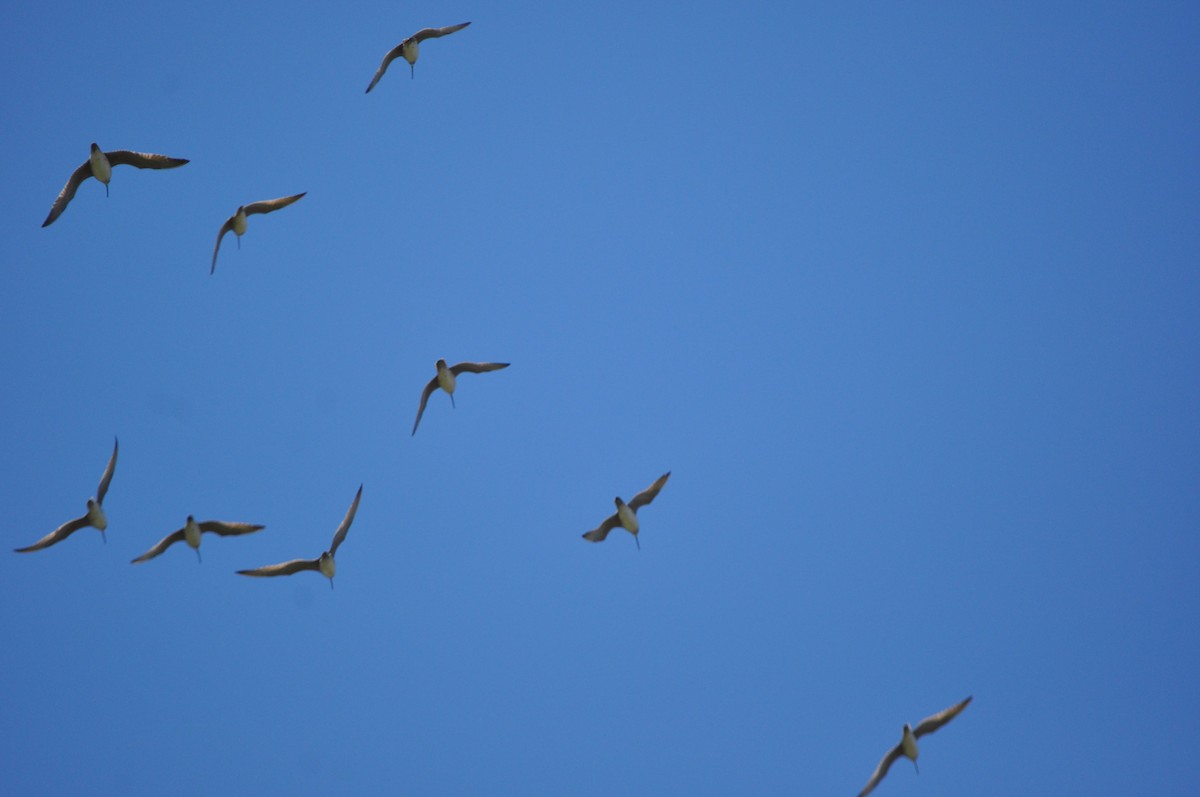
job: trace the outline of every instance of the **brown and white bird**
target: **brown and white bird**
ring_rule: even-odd
[[[331,588],[336,571],[335,557],[337,550],[344,540],[356,513],[362,493],[361,485],[349,509],[334,535],[330,549],[314,559],[298,559],[254,569],[237,571],[238,574],[261,577],[285,576],[307,570],[317,571],[329,579]]]
[[[391,63],[398,57],[403,57],[410,65],[410,78],[415,76],[415,64],[418,58],[420,43],[426,39],[442,37],[466,27],[472,23],[468,21],[460,24],[439,28],[424,28],[403,41],[386,54],[381,64],[366,90],[367,94],[371,91],[383,76]]]
[[[287,206],[297,201],[308,193],[306,192],[295,195],[257,202],[239,207],[233,216],[226,220],[220,229],[213,254],[210,275],[215,272],[215,266],[220,245],[224,235],[232,230],[236,234],[239,248],[240,248],[240,238],[247,230],[247,217],[251,215],[271,212]]]
[[[82,182],[90,177],[94,177],[105,185],[107,197],[113,166],[128,165],[143,169],[162,169],[175,168],[188,163],[188,159],[175,158],[164,155],[121,150],[104,152],[93,142],[88,160],[75,170],[54,202],[50,211],[41,227],[46,227],[52,223],[63,213]]]
[[[201,558],[199,549],[202,533],[207,532],[223,536],[237,536],[252,533],[264,528],[266,526],[246,523],[210,520],[197,522],[192,515],[188,515],[184,526],[166,536],[141,556],[132,560],[131,563],[139,563],[157,557],[177,542],[184,541],[195,550],[199,563]]]
[[[936,731],[960,713],[973,700],[971,695],[961,702],[923,720],[914,728],[907,724],[903,725],[901,742],[888,751],[879,763],[874,773],[857,797],[866,797],[878,784],[887,773],[891,765],[903,755],[913,761],[915,768],[919,752],[916,740],[922,736]]]
[[[418,411],[412,432],[415,435],[430,395],[439,387],[450,395],[453,407],[455,406],[453,395],[456,388],[456,377],[462,373],[482,373],[507,368],[511,363],[484,363],[462,362],[449,367],[444,359],[439,359],[436,363],[437,373],[425,387],[422,394]]]
[[[592,542],[600,542],[606,539],[610,531],[618,527],[623,528],[632,534],[640,551],[640,544],[638,540],[639,524],[636,514],[638,508],[650,504],[666,483],[672,472],[667,472],[645,490],[634,497],[630,502],[626,503],[618,496],[614,500],[618,512],[605,519],[599,527],[583,534],[583,538]]]
[[[114,473],[118,451],[118,442],[114,437],[114,450],[103,473],[94,499],[87,500],[87,512],[81,517],[68,521],[33,544],[27,547],[15,549],[16,552],[30,552],[43,549],[64,540],[76,531],[90,526],[99,530],[106,544],[105,530],[108,524],[106,516],[102,508],[102,503],[107,492]]]

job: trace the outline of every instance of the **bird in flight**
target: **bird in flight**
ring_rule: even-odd
[[[511,363],[483,363],[461,362],[449,367],[444,359],[439,359],[436,364],[437,373],[424,388],[412,432],[415,435],[430,395],[439,387],[450,395],[453,408],[454,404],[453,394],[456,388],[456,376],[464,372],[471,373],[482,373],[507,368]]]
[[[239,248],[240,248],[240,238],[247,230],[247,216],[262,213],[269,213],[292,204],[307,194],[307,191],[296,195],[251,203],[239,207],[233,216],[226,220],[220,229],[213,254],[210,275],[214,272],[220,245],[225,233],[232,231],[236,234]]]
[[[339,547],[345,539],[356,513],[362,493],[361,484],[349,509],[334,535],[330,548],[315,559],[298,559],[253,569],[236,571],[238,574],[261,577],[285,576],[307,570],[317,571],[329,579],[331,588],[333,588],[333,579],[336,573],[335,556]]]
[[[403,41],[386,54],[381,64],[366,90],[366,94],[371,91],[383,76],[391,63],[398,57],[403,57],[410,65],[410,78],[415,76],[415,64],[418,58],[420,42],[432,38],[436,38],[448,35],[468,26],[472,23],[468,21],[460,24],[439,28],[424,28]]]
[[[62,541],[78,530],[89,526],[98,528],[106,544],[105,531],[108,525],[106,516],[101,506],[113,477],[118,453],[118,442],[114,437],[114,450],[103,473],[94,499],[89,499],[86,504],[87,510],[83,516],[68,521],[33,544],[27,547],[15,549],[16,552],[30,552],[43,549]]]
[[[143,169],[163,169],[174,168],[187,164],[189,160],[161,155],[122,150],[104,152],[93,141],[89,158],[73,172],[63,189],[55,200],[49,213],[41,227],[46,227],[55,221],[65,210],[82,182],[90,177],[94,177],[104,184],[107,196],[113,166],[128,165]]]
[[[253,533],[264,528],[266,526],[239,522],[229,522],[212,520],[197,522],[192,515],[188,515],[184,526],[168,535],[139,557],[133,559],[131,563],[138,563],[147,561],[160,555],[177,542],[184,541],[195,550],[199,563],[201,559],[199,550],[202,533],[207,532],[223,536],[235,536]]]
[[[630,502],[626,503],[619,497],[614,498],[614,502],[618,511],[604,520],[599,527],[583,534],[583,538],[592,542],[600,542],[605,540],[611,530],[620,527],[625,529],[633,535],[639,551],[641,546],[638,540],[639,524],[636,514],[637,509],[651,503],[666,483],[672,472],[667,472],[645,490],[634,497]]]
[[[924,719],[914,728],[907,724],[903,725],[901,742],[885,754],[868,782],[857,797],[865,797],[874,789],[887,773],[891,765],[903,755],[913,761],[915,768],[919,752],[916,741],[920,737],[936,731],[955,717],[971,702],[973,696],[968,696],[965,700],[938,713]]]

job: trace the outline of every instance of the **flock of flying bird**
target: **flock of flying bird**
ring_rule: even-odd
[[[122,150],[105,152],[93,142],[88,160],[74,170],[43,223],[44,228],[60,217],[84,181],[92,176],[105,185],[106,195],[114,166],[129,165],[142,169],[171,169],[187,164],[188,159]],[[361,484],[348,510],[335,532],[329,549],[312,559],[298,559],[236,572],[242,575],[260,577],[286,576],[305,571],[315,571],[329,579],[331,590],[336,571],[335,554],[345,539],[356,514],[363,490]],[[115,470],[119,443],[114,439],[114,448],[93,498],[86,501],[86,513],[63,524],[30,546],[14,549],[18,553],[39,551],[62,541],[83,528],[95,527],[106,541],[107,518],[102,507]],[[886,753],[858,797],[865,797],[877,786],[897,759],[904,756],[916,763],[919,752],[916,739],[940,729],[965,709],[972,696],[923,720],[914,727],[904,724],[900,742]],[[138,564],[159,556],[177,542],[186,542],[201,560],[199,547],[204,532],[224,536],[239,536],[263,530],[265,525],[214,520],[198,521],[189,514],[183,527],[164,537],[131,563]],[[596,528],[581,535],[586,541],[602,542],[613,529],[622,528],[631,534],[640,551],[638,509],[651,503],[672,475],[667,472],[628,502],[615,498],[616,511]],[[449,395],[453,407],[457,376],[463,373],[483,373],[507,368],[509,363],[461,362],[451,366],[439,358],[435,376],[424,386],[412,432],[415,436],[430,396],[439,388]],[[422,29],[387,52],[365,92],[370,93],[396,58],[402,57],[410,64],[410,76],[414,76],[421,41],[451,34],[472,24],[468,22],[444,27]],[[307,192],[243,205],[221,225],[213,252],[210,274],[214,273],[222,238],[231,230],[239,240],[246,231],[248,216],[273,212],[299,201]]]

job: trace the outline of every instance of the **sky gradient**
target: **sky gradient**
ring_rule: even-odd
[[[875,796],[1188,793],[1200,776],[1193,750],[1200,735],[1200,491],[1200,146],[1200,8],[1190,3],[829,4],[607,3],[584,8],[456,3],[110,5],[98,36],[85,3],[22,7],[0,30],[0,136],[9,155],[0,219],[0,396],[6,547],[24,547],[83,510],[119,435],[106,546],[90,528],[43,552],[0,555],[1,787],[8,794],[856,795],[905,724],[974,695],[964,714],[921,744],[920,773],[899,761]],[[91,143],[191,159],[168,172],[117,167],[109,190],[89,179],[53,226],[38,226]],[[322,553],[362,483],[362,505],[339,555],[335,590],[317,574],[250,580],[233,571]],[[144,564],[129,563],[188,516],[266,524],[247,538],[205,538],[202,565],[183,544]],[[640,551],[623,531],[596,545],[579,537],[667,470],[672,479],[640,516]],[[411,423],[436,359],[512,362],[505,371],[460,377],[454,400],[435,392],[414,437]],[[383,54],[417,29],[469,21],[470,28],[423,45],[413,79],[402,61],[364,95]],[[239,247],[229,235],[209,276],[215,234],[240,204],[303,192],[296,205],[252,219]]]

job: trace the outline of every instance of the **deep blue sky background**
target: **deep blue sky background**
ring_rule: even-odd
[[[7,155],[0,221],[0,395],[5,547],[25,546],[84,509],[118,434],[122,453],[108,498],[108,546],[91,529],[39,554],[0,554],[0,785],[10,794],[856,794],[902,727],[973,693],[971,708],[922,746],[921,775],[898,763],[876,795],[1187,794],[1200,776],[1199,540],[1200,10],[1194,3],[925,4],[545,3],[108,4],[97,36],[90,2],[14,8],[0,31],[0,137]],[[109,198],[90,180],[51,228],[38,225],[91,143],[191,158],[178,171],[115,170]],[[335,591],[313,573],[265,582],[232,571],[322,552],[361,482],[363,503],[339,558]],[[252,538],[205,540],[203,565],[182,545],[136,568],[128,563],[188,515],[267,524]],[[505,372],[461,378],[456,409],[436,393],[415,438],[408,431],[436,358],[511,361]],[[672,481],[642,514],[642,551],[622,532],[591,546],[579,536],[667,469]],[[471,20],[472,27],[424,46],[413,80],[399,61],[370,95],[363,93],[384,52],[421,27]],[[239,204],[305,191],[308,197],[225,240],[215,276],[207,274],[217,229]]]

